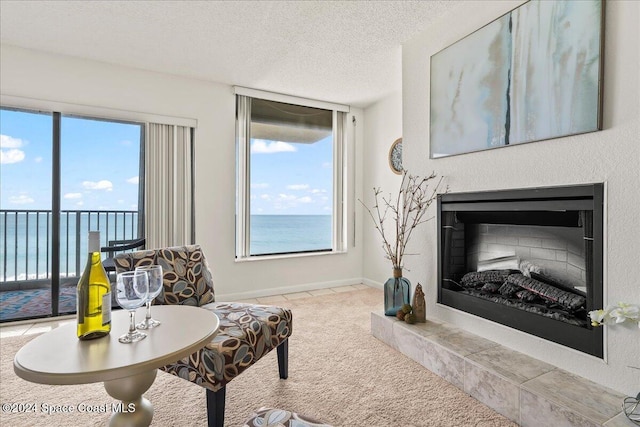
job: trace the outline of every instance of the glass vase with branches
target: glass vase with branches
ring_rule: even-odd
[[[425,177],[412,175],[405,169],[402,178],[401,185],[396,195],[383,196],[380,187],[374,187],[374,204],[371,208],[359,200],[367,211],[378,233],[382,239],[382,247],[385,253],[385,257],[391,261],[393,269],[393,279],[389,279],[385,285],[385,314],[394,315],[403,304],[408,304],[410,283],[403,277],[404,257],[408,255],[415,255],[406,252],[409,241],[417,227],[434,218],[426,216],[428,209],[437,197],[438,191],[442,185],[443,177],[438,178],[434,172]]]

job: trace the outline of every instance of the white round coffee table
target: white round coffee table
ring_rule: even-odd
[[[103,382],[108,394],[122,402],[122,411],[114,413],[110,420],[110,426],[149,426],[153,416],[153,406],[141,395],[153,384],[159,367],[172,363],[197,351],[212,340],[219,328],[219,319],[213,312],[201,308],[177,305],[152,306],[152,317],[162,322],[159,327],[144,331],[149,336],[138,342],[129,345],[118,342],[118,337],[127,332],[129,323],[128,313],[125,309],[112,312],[112,330],[108,336],[83,342],[76,337],[76,324],[67,324],[35,338],[17,352],[14,359],[14,371],[19,377],[34,383],[62,385]],[[136,319],[145,318],[144,306],[136,312]]]

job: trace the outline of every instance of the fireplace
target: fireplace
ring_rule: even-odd
[[[437,212],[438,228],[438,303],[446,305],[601,358],[603,354],[602,328],[595,328],[590,325],[588,311],[601,308],[603,303],[603,184],[464,193],[449,193],[438,196]]]

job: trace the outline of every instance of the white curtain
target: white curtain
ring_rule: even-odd
[[[151,249],[181,245],[193,244],[193,198],[192,129],[188,127],[162,124],[148,123],[145,141],[145,225],[146,247]]]

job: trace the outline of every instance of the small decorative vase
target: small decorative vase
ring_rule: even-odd
[[[415,318],[416,323],[426,323],[426,318],[425,295],[422,289],[422,284],[418,283],[414,292],[413,303],[412,307]]]
[[[384,285],[384,307],[385,315],[390,316],[395,316],[403,304],[410,304],[410,296],[409,294],[411,286],[409,280],[403,277],[401,268],[393,268],[393,278],[389,278]]]

